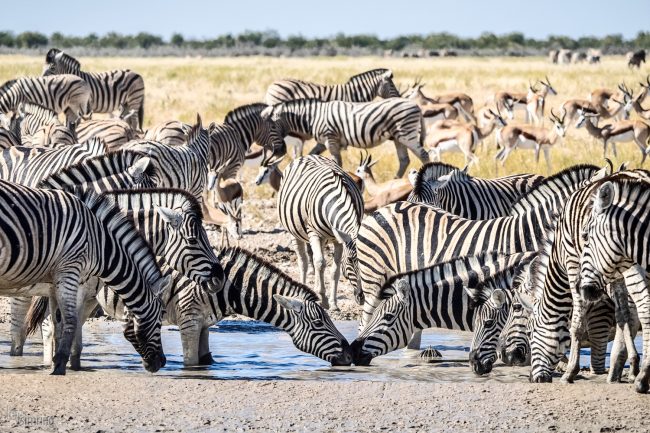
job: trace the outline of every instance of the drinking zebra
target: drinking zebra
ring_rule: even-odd
[[[314,99],[295,100],[266,108],[261,115],[272,119],[278,126],[282,136],[292,134],[304,139],[314,138],[320,144],[311,153],[319,153],[325,149],[329,150],[334,160],[341,166],[341,150],[350,147],[365,149],[377,146],[387,140],[393,140],[396,149],[399,165],[396,177],[402,177],[409,163],[408,148],[423,162],[428,162],[429,157],[422,145],[424,134],[421,112],[416,104],[404,99],[393,98],[375,102],[355,103],[337,101],[325,102]]]
[[[305,286],[294,281],[281,271],[257,256],[238,248],[227,248],[220,251],[218,255],[225,272],[225,282],[223,290],[218,293],[209,293],[181,274],[163,266],[163,274],[171,276],[173,283],[160,295],[166,307],[162,322],[178,326],[182,342],[184,365],[209,365],[213,363],[209,345],[209,328],[226,317],[235,314],[266,322],[289,333],[296,347],[335,365],[350,365],[352,359],[348,343],[335,327],[327,314],[319,304],[317,295]],[[86,306],[86,311],[94,309],[98,301],[107,314],[119,320],[124,320],[124,304],[113,292],[105,287]],[[45,304],[37,305],[31,315],[37,323],[44,313]]]
[[[125,336],[142,357],[144,366],[148,371],[155,372],[165,364],[160,335],[160,330],[163,307],[157,295],[170,282],[161,275],[151,250],[132,225],[107,198],[89,192],[74,194],[36,189],[0,180],[0,206],[3,216],[0,222],[0,249],[7,253],[0,256],[0,294],[7,296],[50,296],[50,311],[57,311],[55,323],[56,352],[54,359],[53,374],[65,374],[78,317],[76,296],[79,283],[92,276],[96,276],[112,287],[123,300],[131,313],[125,329]],[[30,285],[30,291],[23,290]]]
[[[316,99],[324,101],[371,102],[377,97],[384,98],[399,98],[400,94],[393,81],[393,74],[391,70],[385,69],[375,69],[352,76],[345,84],[323,85],[295,79],[287,79],[276,81],[270,85],[266,92],[265,101],[268,105],[274,105],[299,99]]]
[[[396,275],[390,278],[382,288],[381,296],[383,300],[375,310],[367,325],[352,344],[355,365],[368,365],[371,359],[407,345],[415,331],[432,327],[474,331],[469,357],[473,371],[479,375],[489,373],[496,358],[496,343],[507,318],[512,296],[511,290],[513,279],[523,261],[529,260],[534,253],[522,253],[504,256],[494,252],[479,256],[466,256],[419,270]]]
[[[58,114],[63,113],[66,117],[67,126],[72,130],[80,118],[92,115],[91,98],[91,90],[88,84],[82,79],[74,75],[65,74],[56,76],[42,77],[25,77],[5,82],[0,88],[0,112],[17,111],[21,103],[30,103],[42,106]]]
[[[359,230],[357,243],[361,284],[365,300],[364,311],[360,322],[361,330],[378,304],[380,289],[390,275],[418,269],[456,257],[494,251],[506,254],[539,250],[545,226],[553,220],[555,212],[571,193],[581,186],[604,175],[605,171],[594,166],[578,165],[562,171],[544,180],[531,189],[515,203],[509,216],[487,220],[470,220],[455,216],[434,207],[417,203],[399,202],[385,207],[365,218]]]
[[[640,180],[625,178],[616,179],[612,178],[600,184],[594,194],[593,205],[583,236],[585,243],[580,261],[579,288],[583,298],[590,300],[596,299],[604,293],[606,283],[611,283],[622,276],[628,276],[631,271],[637,274],[636,285],[627,285],[630,296],[637,306],[638,314],[643,333],[643,345],[644,357],[640,372],[635,381],[636,392],[645,393],[649,391],[650,369],[650,357],[647,353],[650,348],[650,293],[648,286],[647,273],[650,269],[648,238],[648,221],[650,197],[650,185],[647,178]]]
[[[91,108],[93,112],[104,113],[112,113],[118,110],[122,111],[120,116],[126,119],[133,130],[142,130],[144,115],[144,81],[140,75],[130,70],[117,70],[95,73],[89,73],[80,70],[80,62],[73,57],[56,48],[52,48],[46,53],[44,73],[45,76],[63,74],[71,74],[78,77],[88,84],[91,94]]]
[[[307,252],[307,242],[311,248],[312,261],[315,272],[315,284],[320,293],[322,305],[326,308],[337,309],[336,291],[342,263],[344,276],[349,280],[358,298],[360,294],[358,283],[358,268],[356,242],[359,225],[363,216],[363,200],[360,192],[349,175],[331,160],[317,155],[312,155],[296,159],[285,168],[278,195],[278,212],[280,221],[284,228],[294,237],[303,285],[306,280],[308,263]],[[322,252],[328,241],[334,241],[334,249],[329,298],[326,295],[323,275],[326,262]]]

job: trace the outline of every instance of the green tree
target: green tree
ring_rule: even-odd
[[[43,34],[36,32],[23,32],[16,37],[16,46],[23,48],[35,48],[48,45],[48,38]]]
[[[11,47],[15,46],[15,39],[12,33],[8,32],[0,32],[0,46]]]
[[[181,34],[177,33],[174,33],[171,38],[170,41],[172,45],[178,46],[182,46],[185,42],[184,38]]]

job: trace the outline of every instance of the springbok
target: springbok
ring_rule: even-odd
[[[611,117],[627,119],[631,110],[632,92],[625,84],[619,84],[617,93],[610,89],[604,88],[598,88],[591,92],[590,97],[590,101],[597,110],[599,115],[603,119],[607,119]],[[610,107],[610,106],[610,101],[613,101],[617,105]]]
[[[494,99],[496,106],[499,111],[504,110],[510,119],[514,119],[514,110],[518,108],[525,109],[526,115],[526,124],[532,119],[539,119],[543,117],[545,101],[548,94],[557,95],[556,91],[551,84],[546,75],[545,80],[537,80],[542,86],[541,90],[537,90],[533,85],[529,83],[528,92],[509,92],[505,91],[496,93]]]
[[[417,105],[420,109],[424,118],[425,126],[429,126],[439,120],[446,119],[454,120],[458,118],[459,110],[451,104],[445,103],[435,103],[432,99],[425,96],[421,89],[425,85],[417,82],[412,86],[411,90],[404,94],[404,98],[409,99]]]
[[[373,161],[371,155],[366,152],[361,154],[359,164],[355,173],[362,181],[365,189],[372,198],[369,200],[364,200],[364,213],[371,213],[379,208],[398,201],[405,201],[413,189],[413,183],[407,178],[393,179],[379,184],[376,182],[371,168],[378,162],[378,159]]]
[[[568,99],[561,105],[560,110],[565,119],[567,129],[579,117],[580,113],[584,113],[597,114],[598,111],[594,105],[590,101],[582,99]]]
[[[232,236],[238,245],[242,237],[242,219],[243,189],[239,181],[233,178],[222,178],[223,170],[228,167],[231,161],[229,160],[215,171],[210,173],[208,177],[207,191],[204,195],[204,202],[217,209],[223,214],[227,216],[229,222],[225,226],[221,223],[221,247],[229,246],[229,237]]]
[[[452,106],[468,121],[475,122],[473,99],[465,93],[455,92],[450,93],[427,97],[422,94],[423,97],[427,99],[427,101],[433,104],[448,104]],[[411,96],[416,88],[421,93],[420,89],[424,86],[418,78],[412,87],[412,91],[405,98]],[[425,115],[423,109],[423,115]]]
[[[595,114],[582,113],[579,118],[576,127],[578,128],[585,126],[589,134],[598,139],[602,140],[604,156],[606,157],[608,143],[611,143],[614,156],[617,157],[616,142],[630,142],[634,141],[642,152],[642,158],[640,164],[642,166],[646,158],[648,149],[650,136],[650,126],[639,120],[625,120],[619,121],[599,127],[597,126],[599,115]]]
[[[488,113],[492,115],[492,119],[484,126],[448,121],[440,121],[428,128],[425,140],[425,147],[429,148],[429,152],[430,158],[434,161],[440,161],[441,154],[444,152],[462,152],[465,157],[465,165],[478,164],[478,159],[474,153],[477,147],[486,137],[490,135],[495,128],[501,128],[507,125],[501,115],[489,109]]]
[[[529,92],[527,96],[526,110],[527,116],[527,120],[538,125],[543,122],[546,98],[549,92],[554,95],[557,95],[557,93],[550,83],[548,77],[545,77],[546,81],[539,80],[539,82],[542,86],[542,90],[539,90],[533,85],[529,83]]]
[[[540,149],[543,151],[547,167],[549,173],[551,170],[549,151],[551,146],[555,145],[559,138],[564,137],[566,132],[565,121],[565,114],[559,119],[551,109],[551,114],[550,119],[553,124],[550,129],[529,125],[506,125],[500,132],[499,137],[499,144],[503,147],[496,155],[496,160],[501,162],[503,167],[507,158],[512,151],[518,148],[523,149],[530,149],[535,151],[535,158],[536,164],[539,160]]]

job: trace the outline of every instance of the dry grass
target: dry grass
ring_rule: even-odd
[[[146,85],[146,127],[172,118],[190,122],[199,111],[205,120],[219,122],[230,109],[243,104],[261,101],[269,84],[278,78],[293,77],[325,83],[343,82],[351,75],[373,68],[386,67],[393,69],[397,85],[405,85],[420,76],[426,84],[424,91],[428,94],[451,91],[463,91],[473,97],[475,106],[479,107],[497,90],[525,91],[528,81],[548,76],[560,95],[548,97],[547,108],[557,107],[566,99],[575,97],[584,98],[596,87],[615,88],[617,83],[624,81],[633,86],[650,72],[649,65],[640,71],[630,71],[621,57],[608,57],[599,65],[555,66],[540,58],[440,58],[436,59],[330,58],[139,58],[80,58],[83,68],[89,72],[120,68],[131,68],[144,76]],[[551,151],[553,169],[557,170],[582,161],[603,165],[602,150],[583,130],[576,131],[572,127],[563,145],[559,145]],[[19,56],[0,56],[0,81],[24,75],[41,74],[43,58]],[[538,166],[534,163],[532,152],[514,151],[501,174],[520,172],[537,172],[545,174],[545,166],[542,161]],[[392,177],[397,165],[392,143],[386,143],[372,152],[382,157],[382,162],[377,166],[378,176],[385,179]],[[479,168],[473,169],[473,174],[492,178],[495,174],[493,138],[489,138],[483,149],[477,153],[481,161]],[[634,144],[619,145],[619,156],[614,162],[632,161],[639,162],[640,153]],[[461,154],[443,154],[443,160],[459,166],[465,164]],[[351,170],[358,157],[356,150],[344,154],[346,168]],[[266,187],[254,190],[248,187],[248,193],[257,196],[268,197],[271,191]],[[245,170],[245,180],[251,180],[254,170],[249,168]],[[412,166],[418,166],[420,162],[414,161]]]

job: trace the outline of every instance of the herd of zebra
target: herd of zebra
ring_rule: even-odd
[[[425,98],[418,83],[404,96],[396,88],[391,70],[373,70],[352,77],[346,84],[325,86],[298,80],[280,80],[269,86],[265,101],[232,109],[222,124],[167,122],[143,132],[144,80],[132,70],[93,73],[81,72],[79,61],[54,48],[46,55],[44,77],[23,77],[0,86],[0,109],[4,114],[0,137],[3,155],[0,161],[0,295],[12,297],[11,355],[21,356],[26,336],[42,325],[45,361],[56,375],[81,366],[82,325],[98,308],[125,323],[124,336],[141,356],[146,370],[154,372],[165,366],[160,325],[175,324],[180,330],[185,365],[213,364],[208,342],[210,325],[236,313],[269,323],[288,332],[297,348],[336,365],[368,365],[373,358],[402,347],[419,347],[423,328],[446,328],[474,332],[468,361],[475,374],[488,374],[499,357],[507,365],[531,365],[530,381],[548,383],[566,350],[569,354],[563,380],[572,381],[579,371],[580,345],[590,344],[592,372],[604,373],[607,342],[614,337],[608,380],[620,381],[627,360],[638,392],[649,391],[650,356],[640,361],[633,340],[641,327],[644,347],[650,347],[650,295],[647,272],[650,267],[650,172],[637,169],[576,165],[546,177],[526,173],[485,180],[430,158],[470,140],[470,151],[497,125],[502,154],[533,142],[536,153],[556,142],[552,132],[534,135],[542,126],[520,125],[507,128],[502,109],[512,118],[518,105],[526,108],[531,120],[542,120],[546,93],[556,93],[547,77],[527,93],[499,92],[492,107],[474,112],[472,99],[462,93]],[[268,262],[240,248],[223,245],[229,236],[241,237],[242,186],[237,177],[243,164],[261,158],[257,184],[268,182],[277,192],[277,210],[281,225],[294,238],[301,278],[299,283]],[[640,106],[650,86],[650,78],[636,97],[625,85],[619,86],[620,94],[601,92],[589,101],[570,100],[551,118],[557,135],[573,119],[607,133],[604,146],[626,127],[598,127],[593,118],[646,113]],[[394,142],[399,163],[397,179],[381,184],[374,181],[372,156],[366,154],[353,174],[341,169],[341,149],[375,147],[388,139]],[[337,288],[341,271],[352,287],[361,313],[359,336],[349,345],[325,311],[337,309]],[[211,246],[203,223],[220,224],[225,235],[218,251]],[[281,171],[279,166],[292,139],[296,144],[294,160]],[[334,244],[328,294],[325,282],[327,244]],[[404,178],[409,162],[408,149],[425,163]],[[301,156],[303,141],[314,138],[317,144],[309,156]],[[313,267],[316,292],[305,286],[309,267]],[[435,141],[431,131],[457,130]],[[464,116],[469,123],[451,122],[449,112]],[[92,120],[92,113],[107,113],[114,117]],[[317,154],[328,149],[332,159]]]

